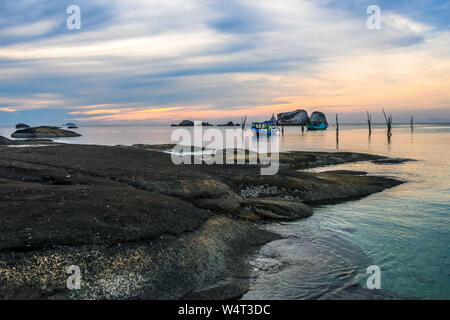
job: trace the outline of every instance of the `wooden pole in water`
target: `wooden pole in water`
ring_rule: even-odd
[[[241,117],[241,127],[243,131],[245,128],[247,116],[243,117],[245,118]]]
[[[338,114],[336,114],[336,146],[338,149],[339,141],[339,127]]]
[[[371,115],[367,110],[367,119],[369,132],[369,136],[371,136]]]
[[[336,136],[338,139],[339,135],[339,125],[338,118],[338,114],[336,114]]]

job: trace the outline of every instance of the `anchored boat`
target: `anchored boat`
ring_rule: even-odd
[[[262,135],[271,136],[278,135],[279,133],[279,129],[276,124],[276,121],[272,120],[271,121],[257,122],[252,122],[252,125],[251,130],[257,135]]]
[[[326,121],[322,121],[320,122],[307,122],[306,125],[307,129],[310,130],[326,130],[328,127],[328,123]]]

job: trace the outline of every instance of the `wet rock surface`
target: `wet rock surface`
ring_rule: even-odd
[[[50,139],[31,139],[13,140],[0,136],[0,146],[6,146],[35,145],[39,145],[56,144]]]
[[[170,155],[156,150],[165,150],[165,147],[117,147],[61,144],[48,147],[20,148],[0,147],[0,298],[107,299],[155,299],[206,298],[213,299],[236,298],[247,292],[249,269],[243,258],[255,248],[279,236],[260,229],[257,225],[267,220],[292,220],[312,215],[312,210],[306,203],[333,201],[364,196],[402,183],[390,178],[365,176],[344,172],[313,173],[297,171],[288,168],[315,166],[335,161],[370,160],[377,156],[290,153],[282,159],[283,168],[275,176],[261,176],[258,165],[173,165]],[[82,272],[82,290],[66,289],[67,269],[69,265],[79,265]]]
[[[372,160],[372,163],[379,164],[397,164],[412,161],[416,161],[416,160],[404,158],[386,158],[382,159],[378,159]]]

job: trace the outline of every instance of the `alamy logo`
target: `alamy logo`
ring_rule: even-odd
[[[81,29],[81,10],[79,6],[75,5],[71,5],[66,9],[66,13],[71,15],[67,18],[66,22],[67,28],[70,30],[77,30]]]
[[[376,5],[372,5],[367,8],[367,14],[371,16],[367,19],[367,28],[370,30],[377,30],[381,29],[381,10],[379,6]]]
[[[177,129],[172,132],[171,141],[178,144],[172,149],[171,158],[173,163],[177,165],[184,164],[251,164],[255,165],[259,163],[261,175],[274,175],[278,172],[279,166],[279,141],[277,137],[256,139],[250,130],[234,129],[226,129],[225,132],[215,128],[203,129],[200,121],[196,121],[193,130],[182,128]],[[194,151],[191,146],[195,146]]]
[[[77,290],[81,289],[81,271],[79,266],[75,265],[70,265],[67,270],[67,274],[71,274],[72,275],[68,277],[67,282],[67,288],[70,290]]]
[[[371,274],[368,278],[366,282],[366,285],[368,289],[381,289],[381,271],[379,266],[375,265],[372,265],[367,268],[366,273]]]

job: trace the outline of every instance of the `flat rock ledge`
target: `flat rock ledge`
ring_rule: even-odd
[[[0,299],[230,299],[239,298],[248,290],[249,268],[245,258],[261,245],[280,237],[259,228],[259,224],[274,220],[283,221],[308,217],[312,214],[311,203],[341,201],[355,197],[362,197],[401,184],[393,178],[367,176],[344,171],[313,173],[293,170],[287,165],[275,176],[261,176],[258,165],[172,165],[170,155],[150,148],[57,144],[51,147],[15,148],[2,148],[0,154]],[[81,290],[67,290],[67,268],[72,265],[81,267]],[[315,158],[327,163],[327,156],[344,162],[347,156],[316,153]],[[295,153],[295,167],[301,166],[302,153]],[[304,159],[313,159],[307,154]]]
[[[29,139],[13,140],[0,136],[0,146],[25,146],[42,145],[55,144],[54,140],[48,139]]]

